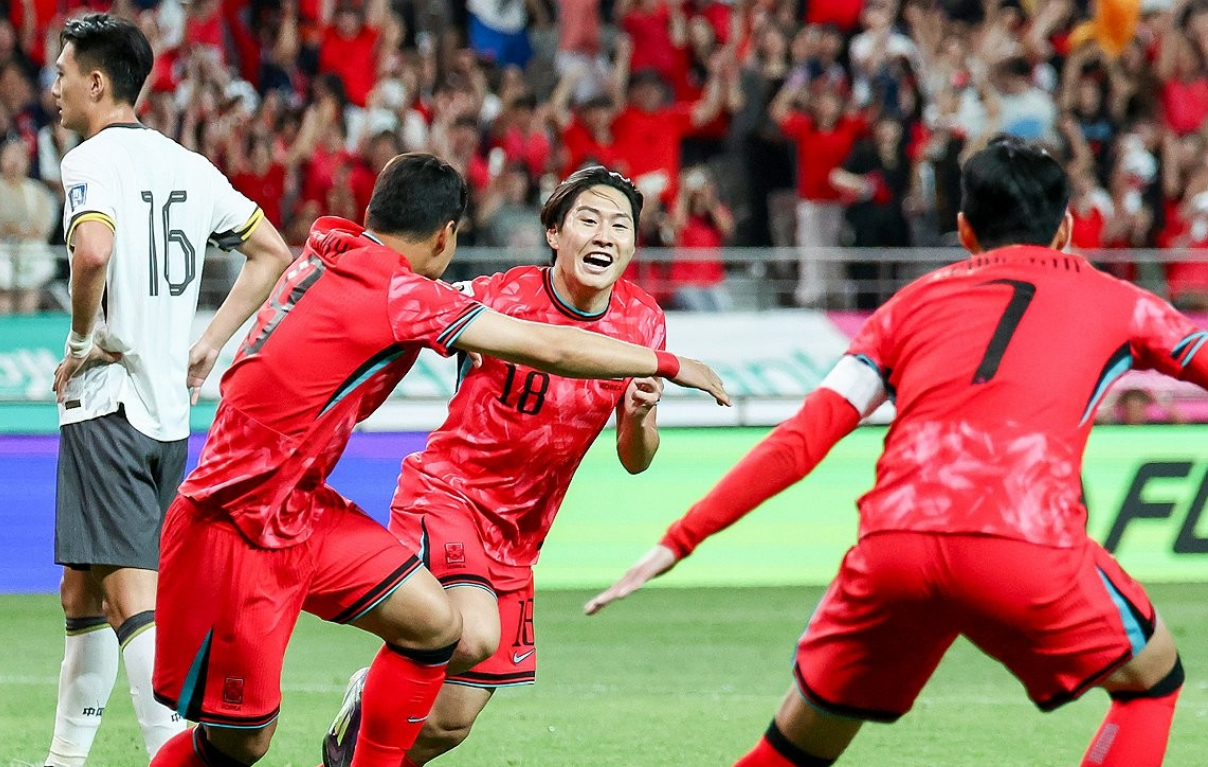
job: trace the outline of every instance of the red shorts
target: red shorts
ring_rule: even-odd
[[[286,646],[302,609],[334,623],[353,622],[389,595],[420,567],[419,559],[404,548],[392,534],[328,487],[319,491],[324,510],[310,538],[296,546],[269,550],[251,544],[228,519],[218,516],[179,496],[167,512],[161,539],[161,560],[156,608],[157,638],[153,682],[156,698],[187,719],[217,726],[260,727],[270,723],[279,713],[281,672]]]
[[[536,656],[534,625],[534,585],[532,568],[501,564],[487,556],[474,515],[473,505],[463,499],[441,493],[425,495],[421,509],[410,511],[393,508],[389,526],[408,549],[420,552],[423,563],[446,589],[458,587],[482,588],[495,596],[498,606],[501,632],[499,646],[494,654],[468,671],[447,677],[447,683],[487,688],[533,684],[535,680]]]
[[[1144,591],[1099,544],[1089,540],[1079,548],[1052,548],[1015,540],[985,536],[887,532],[866,536],[846,554],[836,578],[818,605],[799,643],[795,674],[800,693],[815,706],[837,715],[891,722],[907,712],[956,636],[964,635],[986,653],[1004,664],[1023,684],[1030,698],[1043,710],[1050,710],[1074,699],[1136,655],[1154,632],[1155,611]]]

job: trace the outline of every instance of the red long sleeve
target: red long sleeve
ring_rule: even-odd
[[[768,499],[805,477],[827,454],[832,447],[858,424],[861,415],[844,397],[829,389],[819,389],[807,396],[799,412],[775,429],[728,472],[709,493],[668,529],[661,542],[681,559],[691,553],[700,542],[734,523]]]

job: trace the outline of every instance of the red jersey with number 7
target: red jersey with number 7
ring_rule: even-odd
[[[302,255],[283,275],[256,318],[252,328],[221,385],[222,400],[196,469],[186,478],[179,491],[207,511],[230,518],[253,543],[266,548],[284,548],[308,539],[318,515],[312,492],[322,486],[344,450],[354,426],[378,408],[411,367],[422,347],[447,355],[462,331],[486,308],[448,285],[414,274],[407,260],[352,222],[326,216],[315,222]]]
[[[444,424],[430,435],[426,449],[405,458],[392,509],[404,512],[425,513],[428,492],[452,493],[464,498],[479,512],[475,516],[486,552],[496,561],[513,566],[533,565],[578,465],[623,398],[630,379],[596,380],[564,378],[485,356],[481,368],[462,367],[464,374]],[[652,297],[632,283],[622,280],[614,285],[608,306],[600,315],[585,315],[558,296],[548,267],[524,266],[461,284],[464,291],[495,311],[525,320],[573,326],[658,350],[665,348],[665,316]]]
[[[1021,246],[989,251],[932,273],[904,288],[871,317],[854,340],[848,353],[876,368],[897,407],[897,416],[887,435],[874,488],[859,500],[861,536],[885,530],[988,534],[1061,547],[1077,546],[1086,537],[1086,514],[1080,478],[1082,456],[1098,405],[1111,384],[1129,369],[1152,369],[1208,387],[1208,334],[1155,295],[1096,270],[1083,258],[1041,247]]]

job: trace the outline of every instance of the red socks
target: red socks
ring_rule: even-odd
[[[760,739],[754,748],[737,762],[733,767],[794,767],[793,763],[774,749],[765,737]]]
[[[787,739],[773,720],[764,735],[752,750],[735,764],[734,767],[829,767],[834,764],[834,760],[817,757],[807,753]]]
[[[404,649],[387,645],[380,650],[370,667],[362,697],[362,719],[351,767],[400,767],[407,751],[414,743],[445,679],[446,667],[457,644],[444,648],[428,651]]]
[[[1081,764],[1082,767],[1161,767],[1165,752],[1179,688],[1162,697],[1136,697],[1129,699],[1114,699],[1102,725],[1092,742]]]
[[[249,767],[249,766],[219,751],[206,739],[200,726],[196,726],[176,734],[160,748],[150,763],[150,767]]]

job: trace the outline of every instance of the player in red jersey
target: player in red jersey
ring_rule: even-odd
[[[421,765],[461,744],[496,688],[534,683],[536,666],[533,567],[577,466],[614,411],[617,416],[617,454],[629,473],[642,473],[651,463],[659,445],[655,408],[663,389],[659,378],[583,380],[552,376],[525,366],[487,358],[479,368],[467,367],[444,424],[430,435],[426,449],[405,458],[393,502],[390,528],[409,549],[420,551],[463,618],[463,637],[449,667],[450,675],[405,765]],[[552,266],[524,266],[462,284],[463,291],[498,312],[523,319],[580,328],[655,349],[664,348],[666,318],[649,294],[621,277],[636,252],[635,232],[644,198],[629,180],[598,165],[575,172],[560,184],[542,208],[541,220],[554,255]],[[343,709],[324,740],[325,767],[346,767],[356,744],[360,671],[353,678]]]
[[[1208,335],[1156,296],[1095,270],[1084,258],[1061,252],[1069,238],[1068,181],[1055,159],[1015,138],[999,138],[970,159],[964,169],[960,237],[972,257],[927,275],[903,289],[872,316],[842,359],[794,417],[780,426],[738,464],[617,582],[586,605],[589,614],[632,592],[691,552],[695,546],[806,475],[838,440],[888,397],[896,401],[897,413],[878,464],[875,487],[859,500],[860,536],[807,626],[798,648],[794,683],[763,740],[737,764],[743,767],[829,766],[840,756],[864,720],[892,721],[905,713],[955,637],[962,634],[1013,672],[1042,711],[1054,709],[1097,685],[1109,691],[1111,707],[1082,764],[1088,767],[1157,767],[1162,761],[1183,672],[1172,637],[1143,591],[1102,547],[1088,538],[1080,480],[1081,459],[1097,407],[1111,383],[1129,368],[1151,369],[1208,387]]]
[[[436,279],[444,270],[456,247],[456,227],[466,203],[466,183],[449,165],[429,154],[395,157],[378,178],[363,227],[341,219],[321,218],[312,228],[305,251],[279,282],[222,382],[222,401],[197,468],[185,481],[165,523],[157,618],[160,622],[154,682],[157,699],[201,725],[174,738],[154,757],[153,767],[251,765],[266,753],[279,709],[281,667],[288,638],[301,610],[377,634],[386,642],[369,669],[356,767],[397,767],[428,714],[461,633],[461,621],[437,581],[397,539],[325,483],[356,424],[375,410],[410,368],[421,348],[488,354],[560,375],[591,377],[661,375],[710,392],[724,405],[728,400],[715,374],[701,363],[570,328],[521,321],[494,312]],[[615,253],[615,245],[599,241],[594,250]]]

